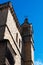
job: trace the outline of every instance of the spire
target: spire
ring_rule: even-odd
[[[29,18],[25,18],[24,23],[29,24],[28,19]]]
[[[28,22],[28,18],[25,18],[24,23],[20,26],[22,27],[27,26],[28,27],[31,23]]]

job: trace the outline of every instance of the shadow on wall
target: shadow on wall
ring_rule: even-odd
[[[13,52],[11,45],[9,44],[10,42],[7,39],[0,40],[0,65],[14,65],[15,64],[15,61],[12,54],[13,54],[12,52]],[[6,60],[6,59],[8,59]],[[9,60],[7,61],[7,60]]]
[[[4,49],[8,52],[4,52],[6,55],[6,57],[8,60],[10,64],[10,65],[14,65],[15,63],[14,59],[9,49],[8,50],[8,46],[7,49]],[[4,37],[5,27],[6,29],[6,26],[12,39],[14,41],[12,34],[11,33],[7,25],[1,25],[0,28],[0,30],[2,30],[0,33],[2,34],[2,38],[0,40],[6,41],[3,39]],[[4,43],[7,43],[7,39],[6,42]],[[4,58],[5,56],[5,55],[3,56]],[[5,60],[5,58],[3,59],[4,60]],[[3,54],[3,52],[1,53]],[[3,43],[3,42],[2,41],[2,43]],[[14,43],[15,43],[16,42],[14,42]],[[1,58],[0,57],[0,59],[1,59]],[[4,62],[4,63],[5,63],[6,62]]]
[[[6,56],[10,64],[10,65],[14,65],[14,63],[15,63],[12,55],[9,49],[7,47],[7,51]]]
[[[5,26],[7,21],[8,10],[7,9],[4,9],[0,10],[0,39],[1,41],[4,37],[5,30]]]

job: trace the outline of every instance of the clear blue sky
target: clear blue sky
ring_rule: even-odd
[[[35,46],[34,57],[35,61],[40,60],[42,63],[43,61],[43,0],[10,0],[11,2],[12,2],[13,6],[17,16],[20,23],[23,23],[26,16],[27,18],[28,16],[29,22],[31,22],[33,24],[34,34],[33,33],[34,37],[34,48]],[[9,0],[5,0],[0,0],[0,3],[3,3],[9,1]]]

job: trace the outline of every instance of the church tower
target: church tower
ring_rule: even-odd
[[[21,33],[23,42],[22,47],[22,56],[23,58],[22,65],[34,65],[34,50],[33,37],[33,31],[32,24],[29,23],[27,17],[24,22],[21,26]]]

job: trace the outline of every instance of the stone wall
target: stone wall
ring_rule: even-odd
[[[16,52],[16,55],[14,53],[13,57],[15,62],[14,65],[21,65],[21,56],[20,55],[21,54],[21,49],[22,49],[22,38],[16,24],[16,21],[14,19],[11,13],[10,8],[3,9],[2,11],[0,11],[0,40],[5,39],[9,40],[11,42],[9,43],[12,46],[12,48]],[[18,42],[16,41],[16,35],[18,33]],[[2,54],[6,52],[3,52],[3,50],[2,50]],[[7,62],[9,61],[6,58]],[[20,43],[20,47],[19,47],[19,43]],[[10,52],[12,52],[11,49]],[[19,40],[20,40],[20,41]],[[3,49],[3,48],[2,48]],[[12,53],[11,53],[12,54]],[[1,56],[2,57],[2,56]],[[1,58],[0,58],[1,59]]]
[[[21,63],[21,56],[20,55],[22,47],[22,39],[18,29],[16,25],[16,23],[11,14],[10,10],[8,10],[7,22],[6,23],[7,27],[5,28],[4,39],[8,39],[9,40],[12,47],[16,53],[18,55],[15,56],[14,54],[15,64],[13,65],[18,65],[16,64],[20,65]],[[18,33],[18,42],[16,42],[16,33]],[[19,38],[21,40],[20,47],[19,46]]]

